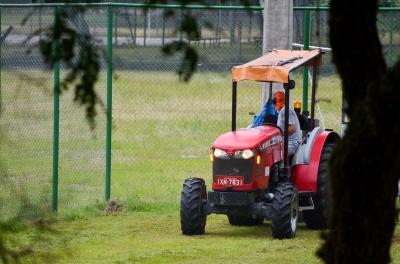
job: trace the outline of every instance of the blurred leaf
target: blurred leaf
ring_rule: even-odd
[[[177,41],[173,41],[173,42],[167,44],[162,48],[162,52],[166,55],[172,55],[176,52],[182,49],[182,42]]]
[[[96,104],[102,105],[94,88],[100,69],[100,59],[105,56],[100,48],[96,45],[89,31],[89,27],[84,19],[85,7],[70,7],[61,9],[61,20],[59,25],[52,25],[42,32],[35,32],[35,34],[44,33],[44,37],[41,38],[39,46],[44,61],[50,68],[54,67],[55,62],[59,60],[67,65],[69,70],[64,79],[61,85],[63,90],[68,89],[68,87],[74,85],[75,91],[74,101],[85,107],[86,115],[91,127],[94,128],[96,113]],[[181,53],[182,59],[178,72],[180,76],[184,81],[188,81],[196,70],[199,57],[196,49],[184,40],[170,43],[162,48],[162,52],[166,55],[171,56],[177,53]],[[182,15],[177,16],[176,9],[165,9],[163,15],[166,18],[175,16],[180,22],[173,32],[177,35],[180,30],[184,36],[188,41],[193,41],[201,40],[201,31],[197,20],[187,9],[181,8]],[[191,4],[210,5],[210,2],[206,0],[182,0],[175,3],[184,7]],[[54,45],[59,36],[61,40],[61,53],[59,58],[56,58],[54,51]],[[145,3],[150,5],[159,4],[172,4],[167,0],[147,0]],[[44,2],[63,3],[79,3],[82,1],[71,1],[49,0]],[[213,24],[209,21],[202,21],[207,29],[213,29]],[[250,6],[252,0],[240,0],[240,4]],[[32,13],[28,13],[23,22],[24,24],[28,20]],[[97,1],[90,0],[86,3],[92,3]],[[150,6],[143,8],[147,12]],[[226,3],[226,0],[222,0],[221,3]]]
[[[198,56],[196,49],[186,42],[182,41],[175,41],[164,46],[162,50],[165,55],[170,56],[174,54],[179,51],[183,53],[182,61],[178,70],[178,73],[181,79],[188,82],[197,68]]]
[[[183,62],[181,65],[179,72],[178,72],[181,77],[183,77],[184,81],[189,81],[195,71],[196,71],[197,67],[198,58],[198,54],[194,47],[190,46],[191,45],[186,45],[184,55]]]
[[[205,21],[204,24],[205,28],[206,28],[210,30],[214,29],[214,27],[213,23],[212,23],[209,21]]]
[[[85,107],[86,115],[91,129],[95,129],[95,124],[94,120],[97,114],[96,107],[100,102],[95,90],[95,84],[98,79],[98,75],[100,71],[100,64],[102,49],[95,45],[93,38],[89,31],[89,27],[83,15],[86,10],[83,8],[68,7],[70,8],[63,8],[60,13],[60,20],[57,25],[52,25],[45,30],[39,44],[41,54],[45,63],[52,69],[57,61],[65,63],[68,67],[68,71],[61,84],[62,89],[66,90],[69,86],[74,85],[75,91],[74,101]],[[60,53],[58,58],[55,53],[55,44],[58,38],[60,39]]]
[[[24,26],[28,20],[28,19],[32,17],[32,16],[35,11],[35,9],[32,9],[32,10],[27,13],[29,14],[26,14],[21,22],[21,26]]]
[[[189,40],[199,40],[201,37],[201,33],[200,33],[196,19],[191,15],[185,14],[183,17],[182,26],[182,30],[186,35]]]
[[[174,10],[170,9],[165,9],[164,12],[164,17],[166,18],[175,16],[175,14]]]

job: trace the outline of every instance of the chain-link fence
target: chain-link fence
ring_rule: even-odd
[[[104,104],[96,120],[96,129],[91,132],[85,118],[84,110],[73,103],[72,90],[63,91],[58,102],[54,95],[55,71],[49,70],[43,62],[38,49],[41,33],[27,41],[27,37],[53,24],[55,15],[55,6],[27,7],[1,6],[1,67],[0,98],[1,106],[0,127],[1,179],[0,212],[14,215],[22,205],[21,212],[27,215],[50,210],[52,203],[62,210],[76,209],[102,201],[111,193],[111,198],[122,200],[128,208],[144,210],[177,208],[183,179],[191,176],[203,178],[210,182],[211,166],[207,159],[213,139],[230,128],[231,112],[231,67],[262,55],[262,10],[257,8],[247,11],[238,7],[208,8],[201,7],[174,9],[175,16],[166,16],[171,7],[145,9],[135,4],[105,5],[87,7],[84,19],[99,48],[112,60],[114,79],[105,59],[102,63],[101,77],[97,84],[97,90]],[[161,51],[162,46],[180,38],[179,28],[182,16],[189,13],[194,15],[199,23],[201,39],[190,42],[199,53],[198,71],[189,83],[180,83],[176,72],[182,59],[181,54],[166,58]],[[341,98],[340,80],[336,74],[328,52],[325,56],[318,88],[316,114],[321,126],[341,131]],[[307,43],[312,46],[328,47],[328,9],[296,8],[294,14],[293,43]],[[377,22],[384,51],[389,65],[393,64],[400,51],[399,9],[385,9],[380,12]],[[244,82],[238,88],[238,127],[244,127],[253,122],[249,112],[259,112],[261,108],[261,91],[259,83]],[[293,75],[298,87],[303,87],[303,70]],[[301,89],[295,89],[293,99],[303,100]],[[61,64],[60,75],[62,80],[68,69]],[[304,35],[304,26],[310,26],[310,38]],[[112,126],[106,114],[110,110],[112,101]],[[59,117],[54,106],[60,104]],[[112,179],[109,189],[107,179]]]

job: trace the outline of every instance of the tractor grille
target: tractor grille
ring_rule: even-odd
[[[253,170],[254,158],[248,159],[249,160],[241,159],[233,159],[235,158],[227,159],[221,159],[215,158],[213,164],[213,181],[216,182],[216,176],[244,176],[244,184],[250,184],[252,181],[252,174]]]
[[[208,192],[208,200],[213,204],[219,206],[247,206],[252,203],[254,203],[254,193],[240,192],[225,192],[211,191],[213,192]]]

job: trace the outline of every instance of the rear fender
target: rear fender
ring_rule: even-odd
[[[292,165],[293,166],[300,164],[309,164],[310,162],[313,147],[314,147],[316,140],[318,137],[323,131],[321,128],[317,127],[310,132],[305,135],[300,145],[297,150],[293,160]]]
[[[293,171],[293,182],[296,186],[299,192],[317,192],[317,184],[318,172],[319,164],[323,147],[326,143],[335,142],[339,141],[339,136],[336,132],[330,131],[322,131],[316,138],[314,143],[311,149],[311,153],[310,160],[308,164],[298,164],[294,166]]]

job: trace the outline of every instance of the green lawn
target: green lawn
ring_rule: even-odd
[[[113,95],[112,168],[112,198],[127,203],[129,208],[147,207],[176,209],[183,180],[191,176],[205,178],[209,184],[211,167],[207,157],[212,143],[218,135],[230,129],[231,111],[231,85],[229,73],[198,72],[190,83],[181,83],[174,72],[116,71],[118,78],[114,80]],[[53,119],[52,74],[48,72],[28,71],[2,71],[2,116],[0,123],[4,139],[0,145],[3,166],[7,171],[10,183],[19,187],[1,194],[11,203],[2,204],[3,211],[8,211],[12,208],[17,208],[15,195],[27,196],[28,200],[37,208],[49,210],[51,191],[53,140]],[[105,169],[105,118],[102,107],[98,109],[97,127],[95,131],[90,131],[84,116],[84,110],[73,103],[73,91],[65,91],[60,99],[59,211],[65,212],[98,202],[103,200]],[[321,77],[318,98],[322,99],[316,109],[316,117],[323,121],[326,126],[340,129],[340,96],[339,82],[336,76]],[[253,82],[242,82],[238,90],[238,127],[245,127],[253,121],[248,112],[260,112],[260,84]],[[105,77],[103,73],[97,87],[102,99],[105,103]],[[295,89],[293,99],[302,100],[301,89]],[[293,75],[298,87],[302,87],[302,75]]]
[[[215,263],[298,263],[302,264],[321,263],[315,254],[321,242],[320,232],[306,229],[303,223],[299,224],[298,232],[294,239],[286,240],[277,240],[271,238],[271,227],[269,221],[258,227],[240,227],[230,226],[225,216],[219,215],[209,215],[205,234],[200,236],[183,236],[180,231],[178,210],[169,212],[145,212],[125,213],[115,216],[101,216],[70,220],[60,220],[51,227],[56,231],[55,235],[45,235],[40,241],[33,243],[34,258],[23,262],[56,263]],[[394,263],[400,263],[400,228],[396,229],[391,252]],[[15,236],[27,243],[35,237],[31,228],[26,231],[22,231]]]
[[[134,262],[155,263],[175,262],[198,263],[263,263],[267,262],[286,263],[317,263],[314,253],[319,244],[319,233],[305,229],[301,223],[296,239],[286,241],[272,240],[269,222],[260,227],[246,228],[231,227],[224,216],[210,216],[205,235],[196,237],[182,237],[179,226],[179,200],[183,180],[191,176],[204,178],[210,187],[211,165],[208,160],[210,146],[218,135],[230,129],[231,111],[231,83],[229,74],[207,72],[197,73],[190,83],[180,83],[174,72],[164,72],[117,71],[118,78],[113,81],[112,180],[111,196],[123,204],[124,212],[117,216],[102,216],[105,166],[105,117],[100,107],[96,131],[90,131],[85,119],[83,109],[72,103],[73,91],[65,91],[61,97],[60,118],[59,207],[58,222],[53,226],[58,232],[49,244],[44,241],[35,244],[35,250],[43,257],[53,253],[61,263],[130,263]],[[2,142],[0,146],[1,162],[7,173],[1,199],[6,202],[0,205],[1,217],[18,213],[27,216],[49,211],[51,194],[53,117],[52,76],[51,72],[25,71],[21,77],[21,71],[2,71],[2,114],[0,121]],[[336,76],[321,77],[319,89],[320,108],[327,126],[340,128],[340,95],[339,82]],[[238,88],[238,127],[245,127],[253,121],[248,112],[260,112],[260,84],[245,82]],[[97,87],[101,97],[105,101],[105,76],[103,73]],[[34,236],[30,233],[22,232],[18,235],[27,241]],[[295,89],[293,99],[302,99],[301,89]],[[293,75],[299,88],[302,84],[302,75]],[[23,210],[17,211],[22,204]]]
[[[320,243],[320,232],[308,230],[300,223],[297,237],[291,240],[272,240],[269,221],[258,227],[234,227],[229,225],[226,216],[209,216],[205,235],[190,237],[181,235],[179,224],[179,200],[183,180],[191,176],[204,178],[210,187],[211,167],[207,157],[212,143],[218,135],[230,129],[231,113],[231,82],[229,72],[219,73],[225,67],[258,57],[262,48],[243,43],[240,47],[223,42],[220,46],[206,47],[199,45],[200,62],[206,65],[214,65],[218,72],[211,72],[201,67],[190,83],[180,83],[175,73],[170,71],[181,57],[165,58],[157,47],[116,46],[113,51],[117,77],[113,82],[112,175],[111,197],[123,205],[123,211],[115,216],[106,216],[101,212],[104,206],[105,150],[105,122],[104,109],[100,107],[95,130],[90,132],[83,110],[73,103],[73,91],[63,91],[60,107],[59,192],[59,212],[52,227],[57,232],[38,240],[30,223],[12,238],[26,245],[33,241],[34,258],[24,261],[46,263],[200,263],[320,263],[314,254]],[[1,171],[0,220],[16,215],[28,218],[50,211],[53,167],[53,123],[52,72],[39,70],[44,66],[35,48],[31,54],[26,53],[26,45],[5,44],[2,48],[3,67],[1,72],[0,167]],[[336,74],[320,76],[315,113],[322,127],[340,131],[341,99],[340,81]],[[253,121],[248,112],[259,113],[261,106],[260,83],[242,82],[238,90],[238,127],[245,127]],[[44,28],[53,22],[53,12],[46,8],[39,19],[38,9],[24,27],[19,24],[26,14],[19,12],[3,12],[2,25],[3,32],[9,25],[14,25],[13,34],[22,36],[33,33],[41,22]],[[105,36],[106,17],[104,12],[92,12],[87,17],[91,28],[100,36]],[[397,228],[393,243],[392,254],[394,263],[400,263],[400,230]],[[293,75],[297,85],[292,98],[301,101],[302,71]],[[106,79],[104,71],[97,86],[101,99],[105,102]],[[119,19],[118,37],[131,36],[125,20]],[[214,32],[203,30],[203,37],[213,36]],[[143,28],[138,28],[138,36],[144,35]],[[241,38],[249,38],[245,29]],[[252,35],[259,35],[254,27]],[[16,70],[5,69],[4,64]],[[142,69],[137,71],[119,69]],[[156,32],[149,32],[154,37]]]

